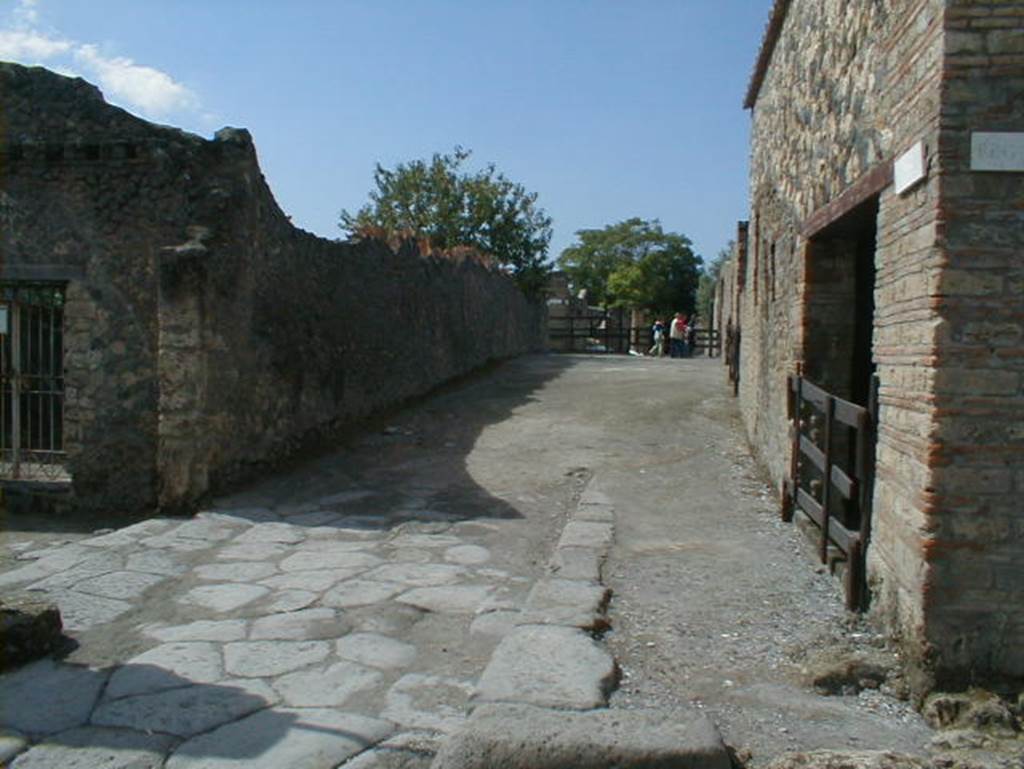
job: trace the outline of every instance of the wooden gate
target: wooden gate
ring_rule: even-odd
[[[799,375],[788,378],[788,415],[791,422],[792,446],[790,472],[783,489],[782,520],[791,521],[796,509],[801,511],[820,529],[819,558],[834,570],[837,560],[846,560],[846,607],[859,612],[866,607],[865,551],[870,535],[877,409],[877,378],[873,376],[868,407],[863,407],[837,397]]]

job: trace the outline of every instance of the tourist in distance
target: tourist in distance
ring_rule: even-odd
[[[676,312],[670,327],[670,357],[675,358],[680,358],[685,357],[686,321],[686,317],[680,312]]]
[[[665,326],[662,320],[658,319],[654,323],[652,327],[652,335],[653,343],[646,355],[654,355],[660,358],[663,354],[663,346]]]

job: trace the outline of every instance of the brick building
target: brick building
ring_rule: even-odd
[[[1020,0],[776,0],[746,98],[752,121],[750,221],[741,223],[738,245],[717,289],[717,326],[739,331],[738,394],[751,443],[781,491],[793,470],[787,377],[797,372],[848,403],[871,406],[873,377],[877,377],[877,416],[872,419],[874,475],[865,563],[871,612],[899,639],[912,666],[916,691],[981,681],[1019,683],[1024,676],[1024,351],[1024,3]]]

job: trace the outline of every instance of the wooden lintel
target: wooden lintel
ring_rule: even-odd
[[[811,238],[874,195],[880,192],[893,182],[893,161],[887,160],[873,167],[837,197],[814,212],[801,224],[800,235],[805,238]]]

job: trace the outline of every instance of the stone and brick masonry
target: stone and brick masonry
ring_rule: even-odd
[[[402,402],[487,362],[543,346],[544,308],[526,299],[507,276],[476,258],[423,255],[412,242],[393,249],[380,241],[331,242],[295,228],[278,207],[260,172],[253,143],[245,130],[223,129],[211,140],[146,122],[106,103],[95,86],[41,69],[0,63],[0,278],[6,285],[42,282],[65,285],[65,445],[75,508],[117,513],[185,509],[211,490],[261,469],[373,412]]]
[[[1024,173],[971,170],[971,141],[975,132],[1024,132],[1024,2],[952,0],[777,0],[747,99],[752,118],[751,220],[740,229],[740,244],[718,287],[717,321],[742,329],[740,398],[750,439],[775,482],[782,482],[789,460],[785,378],[800,366],[805,375],[850,400],[863,400],[868,366],[880,377],[880,403],[873,529],[867,558],[874,613],[899,637],[915,671],[918,690],[985,680],[1011,685],[1024,679],[1024,379]],[[924,149],[923,179],[900,193],[893,184],[894,162],[920,141]]]

